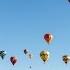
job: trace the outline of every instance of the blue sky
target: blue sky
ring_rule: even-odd
[[[29,65],[31,64],[32,66],[32,70],[64,70],[69,70],[70,68],[70,64],[66,65],[64,63],[62,60],[62,55],[67,54],[69,54],[70,55],[70,23],[70,5],[67,0],[35,0],[0,0],[0,50],[6,50],[7,54],[4,60],[3,61],[0,57],[0,69],[3,70],[27,70],[29,69],[28,66]],[[44,64],[42,60],[40,59],[39,55],[42,50],[46,50],[45,49],[50,52],[50,57],[48,62]],[[54,36],[54,39],[50,45],[49,45],[44,41],[43,37],[45,33],[46,33],[49,32]],[[32,58],[31,62],[24,56],[23,49],[26,48],[33,54],[33,58]],[[17,57],[18,61],[15,65],[15,66],[12,65],[9,59],[9,58],[14,55]]]

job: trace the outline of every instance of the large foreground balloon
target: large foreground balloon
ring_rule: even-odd
[[[44,35],[44,38],[45,40],[48,44],[52,42],[53,38],[53,35],[49,33],[48,33]]]
[[[6,52],[2,50],[1,52],[0,50],[0,56],[3,60],[6,54]]]
[[[10,57],[10,60],[13,65],[17,62],[17,58],[15,56],[11,56],[13,57]]]
[[[65,55],[62,57],[65,64],[68,64],[66,63],[70,62],[70,56],[66,55]]]
[[[47,51],[41,51],[40,53],[40,57],[44,62],[48,61],[49,57],[49,52]]]

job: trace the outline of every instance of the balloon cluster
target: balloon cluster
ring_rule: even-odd
[[[45,41],[49,44],[51,43],[53,39],[53,35],[49,33],[45,34],[44,37]],[[42,51],[40,54],[41,59],[45,62],[47,59],[48,61],[49,56],[48,52]],[[67,64],[70,60],[70,56],[68,55],[64,55],[62,58],[65,64]],[[70,3],[70,0],[69,1]]]
[[[41,58],[44,62],[48,61],[50,55],[48,51],[46,51],[44,50],[40,52],[40,56]],[[51,43],[53,39],[53,35],[49,33],[46,33],[44,36],[45,41],[49,44]]]
[[[45,62],[48,61],[50,54],[48,51],[44,50],[40,52],[40,57],[44,63]],[[51,33],[47,33],[44,35],[44,39],[49,45],[51,43],[53,39],[53,35]],[[69,55],[66,55],[62,56],[62,59],[66,65],[70,60],[70,56]],[[32,56],[32,54],[26,49],[23,50],[23,51],[26,56],[31,60]],[[16,56],[12,56],[10,57],[10,61],[14,66],[16,64],[17,60]],[[0,51],[0,56],[3,60],[4,58],[6,54],[7,53],[3,50]],[[30,67],[31,69],[31,64]]]

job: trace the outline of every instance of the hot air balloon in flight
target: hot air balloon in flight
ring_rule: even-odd
[[[1,52],[0,50],[0,56],[3,60],[6,54],[6,52],[2,50]]]
[[[62,57],[65,64],[68,64],[66,63],[70,62],[70,56],[66,55],[65,55]]]
[[[26,58],[30,59],[30,61],[31,63],[32,55],[27,49],[24,49],[24,54],[28,57]],[[31,69],[32,67],[30,64],[29,68]]]
[[[48,61],[49,57],[49,52],[47,51],[41,51],[40,53],[40,57],[44,62]]]
[[[15,56],[11,56],[13,57],[10,57],[10,60],[13,65],[15,65],[16,61],[17,63],[17,58]]]
[[[32,58],[32,54],[26,49],[24,49],[24,53],[30,60]]]
[[[32,54],[30,52],[28,55],[29,60],[30,59],[32,58]]]
[[[46,33],[44,36],[45,41],[49,44],[51,43],[53,39],[53,35],[49,33]]]
[[[27,49],[24,49],[24,53],[25,55],[29,52],[28,51]]]
[[[28,55],[28,60],[29,58],[31,63],[32,55],[30,52]],[[31,70],[32,66],[32,65],[30,65],[29,67]]]

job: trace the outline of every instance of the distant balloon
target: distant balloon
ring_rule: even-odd
[[[26,49],[24,49],[24,53],[30,60],[32,58],[32,54]]]
[[[0,56],[3,60],[6,54],[6,52],[2,50],[1,52],[0,50]]]
[[[10,57],[10,60],[13,65],[17,62],[17,60],[15,56],[11,56],[13,57]]]
[[[32,57],[32,54],[30,52],[28,55],[29,59],[33,58]]]
[[[28,60],[29,58],[31,63],[32,55],[27,49],[24,49],[24,53],[28,58]],[[30,64],[29,68],[31,69],[32,67]]]
[[[24,53],[25,55],[29,52],[28,51],[27,49],[24,49]]]
[[[47,51],[41,51],[40,54],[41,59],[45,62],[48,61],[49,57],[49,52]]]
[[[30,69],[33,67],[29,66]]]
[[[70,56],[66,55],[65,55],[61,58],[63,58],[63,60],[65,63],[66,65],[70,60]]]
[[[44,38],[47,43],[50,44],[53,39],[53,35],[49,33],[48,33],[44,35]]]

